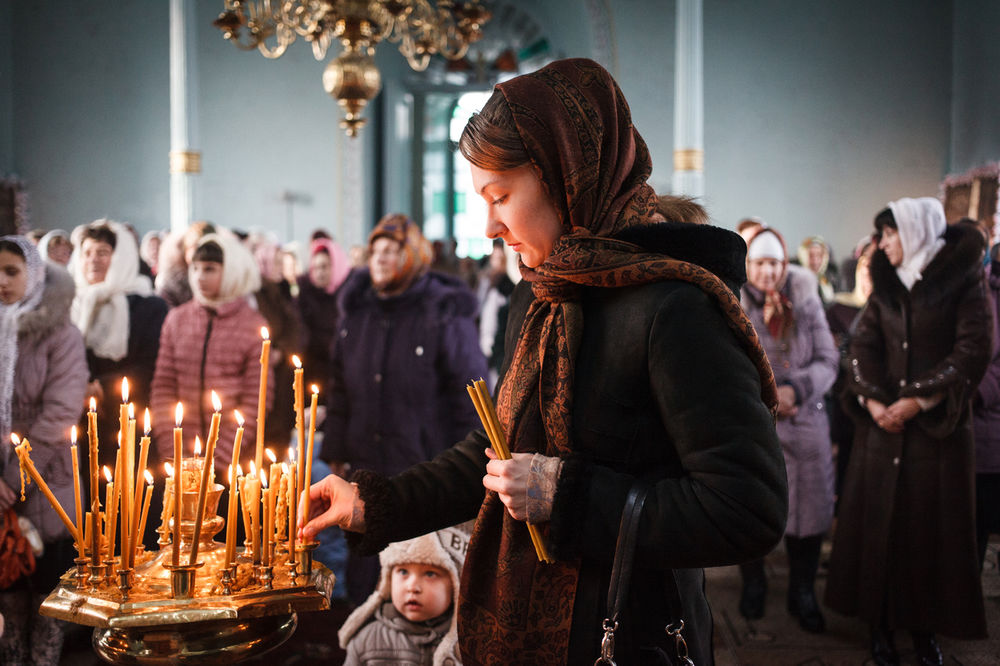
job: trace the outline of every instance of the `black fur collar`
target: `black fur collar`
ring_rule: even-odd
[[[616,235],[616,239],[633,243],[653,252],[662,254],[703,267],[718,276],[738,297],[740,288],[746,280],[746,268],[745,264],[746,246],[739,234],[719,227],[677,222],[665,222],[654,224],[637,226],[629,228]]]

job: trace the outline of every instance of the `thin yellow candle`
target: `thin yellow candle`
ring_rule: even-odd
[[[122,552],[123,568],[132,568],[132,561],[133,536],[137,519],[136,513],[138,510],[133,501],[136,486],[135,453],[135,438],[136,424],[134,408],[134,403],[128,403],[128,417],[123,458],[123,464],[125,475],[121,501],[122,507],[122,541],[121,548]]]
[[[232,465],[229,469],[229,502],[227,514],[226,529],[225,558],[225,567],[230,567],[235,559],[236,525],[237,516],[236,509],[239,500],[238,479],[235,474],[235,469]]]
[[[289,553],[289,562],[295,562],[296,535],[297,529],[296,525],[297,513],[296,501],[297,499],[297,464],[293,459],[290,464],[289,482],[287,491],[288,493],[288,531]],[[290,449],[290,459],[292,458]]]
[[[202,469],[202,474],[199,492],[192,546],[188,565],[196,565],[199,548],[201,532],[209,482],[210,477],[214,468],[214,450],[218,436],[221,418],[221,402],[216,392],[212,390],[211,397],[214,410],[210,427]]]
[[[90,513],[91,531],[91,554],[92,562],[95,566],[99,566],[101,562],[99,543],[99,531],[97,523],[99,519],[100,509],[98,457],[99,451],[96,411],[96,399],[92,396],[89,401],[88,422],[89,465],[91,485],[90,491],[91,495],[90,502],[91,509]]]
[[[66,526],[69,533],[74,540],[79,542],[80,538],[74,525],[59,502],[36,469],[30,458],[30,444],[27,439],[21,440],[16,434],[12,433],[11,440],[15,447],[22,473],[27,472],[34,481],[50,503]],[[22,500],[24,493],[22,480]]]
[[[115,485],[111,471],[107,466],[103,466],[103,471],[106,481],[105,518],[105,541],[107,549],[106,557],[110,560],[114,555],[114,537],[115,523],[114,521],[116,513],[113,509],[114,493]]]
[[[241,466],[237,463],[236,470],[238,481],[238,492],[239,504],[241,511],[245,533],[248,539],[252,538],[251,521],[250,514],[245,497],[245,478],[242,474]]]
[[[247,508],[250,512],[251,526],[251,546],[253,561],[254,564],[260,564],[261,560],[260,535],[261,531],[260,518],[260,494],[261,482],[256,467],[251,460],[250,474],[245,481],[246,499]]]
[[[142,485],[136,482],[132,510],[132,521],[130,543],[130,566],[134,564],[135,553],[143,537],[144,529],[139,529],[139,515],[141,511],[142,491]],[[149,408],[144,411],[144,434],[140,442],[140,452],[138,468],[148,473],[146,469],[150,439],[149,434],[151,429]],[[130,424],[130,428],[134,427],[134,419]]]
[[[182,445],[182,434],[183,410],[182,403],[178,402],[175,411],[174,448],[174,493],[172,555],[172,564],[176,567],[180,566],[181,517],[183,504],[181,479],[183,454]]]
[[[298,356],[293,355],[292,359],[295,366],[293,383],[294,397],[295,427],[296,426],[298,449],[300,460],[304,454],[305,447],[304,406],[303,370],[301,361]],[[300,489],[304,487],[302,477],[305,469],[300,466],[298,485]]]
[[[172,494],[168,495],[166,492],[167,486],[169,486],[174,475],[173,466],[168,462],[163,464],[166,475],[165,483],[163,508],[161,514],[161,521],[160,532],[164,541],[170,533],[169,524],[172,515],[174,499]]]
[[[256,439],[255,461],[256,469],[261,470],[263,463],[264,437],[266,410],[267,382],[271,342],[269,338],[269,333],[266,327],[261,327],[262,345],[260,360],[260,371]]]
[[[84,515],[84,519],[86,524],[84,538],[85,543],[92,543],[93,539],[92,527],[92,513],[88,510]]]
[[[120,568],[124,569],[128,568],[127,558],[128,546],[130,492],[130,451],[128,433],[129,410],[128,406],[129,386],[127,377],[123,377],[121,385],[122,404],[120,405],[119,458],[115,471],[115,490],[116,512],[120,508],[121,519],[120,524],[121,557]],[[115,552],[112,548],[111,555]]]
[[[141,512],[141,517],[137,533],[138,540],[136,548],[142,543],[142,536],[144,535],[151,501],[151,497],[154,481],[152,475],[148,469],[144,469],[144,476],[146,483],[146,489]]]
[[[270,565],[270,549],[271,537],[270,533],[271,519],[270,487],[268,487],[268,480],[267,475],[261,474],[263,513],[263,528],[262,551],[262,564],[266,566]]]
[[[73,473],[74,493],[75,523],[77,530],[77,536],[82,537],[85,531],[82,515],[81,486],[77,444],[77,429],[75,425],[71,427],[71,457]],[[84,539],[80,538],[76,542],[79,558],[84,558],[86,553],[86,547]]]
[[[276,465],[277,460],[276,455],[272,449],[268,448],[264,451],[269,462],[267,477],[268,487],[273,488],[276,486],[280,477],[280,466]]]
[[[308,520],[310,509],[310,499],[308,489],[311,484],[311,474],[314,446],[315,433],[318,404],[318,395],[319,389],[315,384],[311,386],[312,393],[310,409],[310,418],[308,446],[306,457],[299,466],[305,469],[302,480],[301,488],[304,493],[304,517]]]

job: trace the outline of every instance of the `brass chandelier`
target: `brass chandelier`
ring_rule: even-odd
[[[299,36],[311,43],[315,59],[322,60],[333,41],[339,41],[344,50],[326,66],[323,76],[324,89],[339,102],[346,115],[339,125],[353,138],[365,122],[360,113],[381,88],[381,77],[373,59],[376,45],[383,40],[398,44],[410,67],[417,71],[426,69],[433,55],[438,54],[453,60],[463,58],[470,44],[481,38],[483,26],[492,14],[476,0],[461,2],[438,0],[433,6],[431,0],[224,0],[224,10],[213,24],[222,31],[224,37],[244,50],[258,49],[265,57],[278,59]]]

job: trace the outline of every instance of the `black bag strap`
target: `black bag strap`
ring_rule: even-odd
[[[625,607],[631,579],[639,525],[643,507],[649,489],[646,483],[636,482],[629,488],[620,523],[607,599],[608,616],[603,623],[604,636],[601,645],[601,653],[594,665],[615,666],[614,655],[614,634],[618,627],[619,617]],[[695,666],[688,656],[686,643],[681,633],[684,627],[680,595],[673,570],[669,570],[664,577],[665,604],[671,621],[664,630],[674,638],[680,663]]]

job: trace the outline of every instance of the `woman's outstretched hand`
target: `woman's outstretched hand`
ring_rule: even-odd
[[[320,531],[333,526],[338,526],[349,531],[364,532],[364,503],[359,495],[357,486],[332,473],[309,488],[310,508],[310,516],[304,516],[304,498],[300,499],[298,519],[299,537],[312,541]]]

